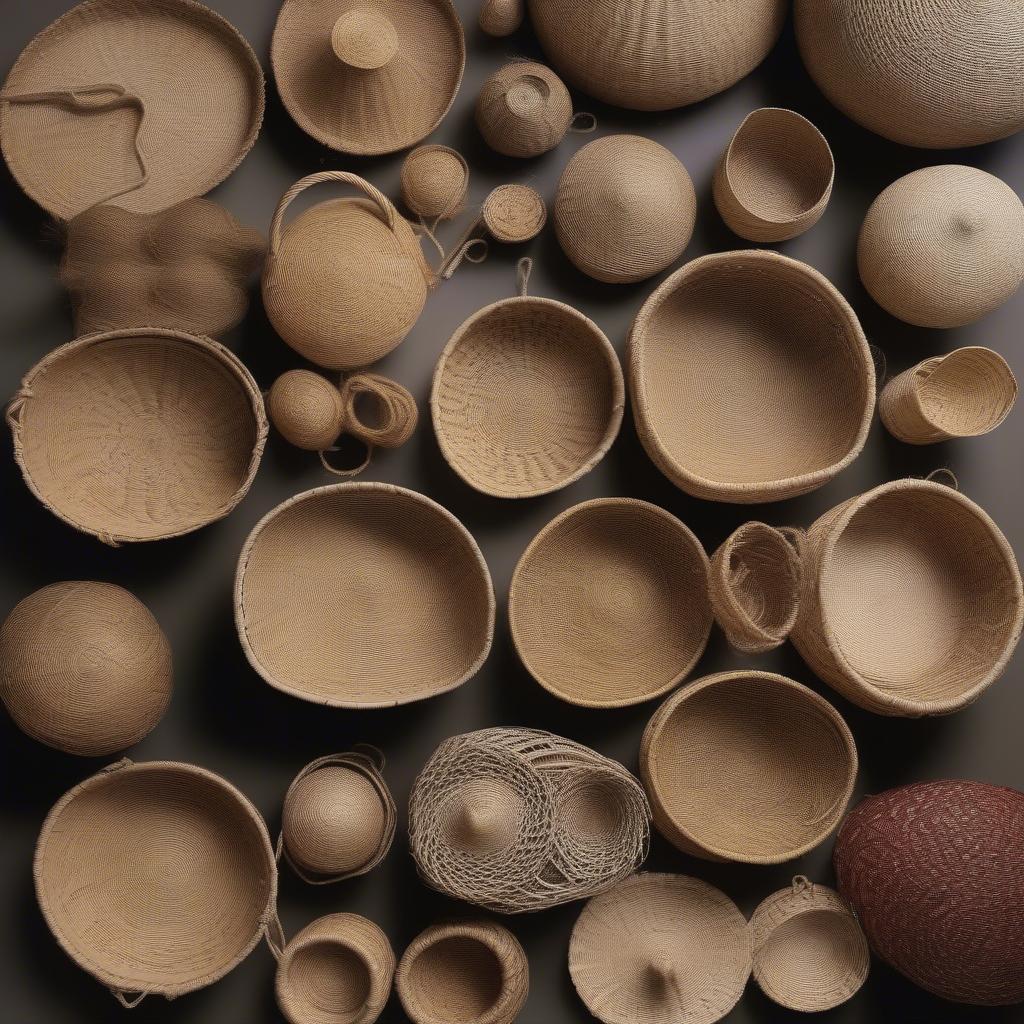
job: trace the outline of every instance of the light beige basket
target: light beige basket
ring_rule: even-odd
[[[524,0],[483,0],[478,19],[479,28],[485,33],[493,37],[504,37],[512,34],[521,27],[525,14]]]
[[[739,503],[769,502],[800,495],[820,487],[846,468],[862,449],[871,423],[875,400],[875,373],[867,341],[855,312],[829,280],[808,265],[765,249],[707,255],[688,263],[657,288],[638,313],[631,332],[627,359],[634,418],[643,446],[658,468],[685,492],[709,500]]]
[[[951,713],[971,703],[1002,674],[1019,640],[1024,619],[1024,593],[1015,556],[1007,540],[987,514],[970,499],[939,483],[909,479],[883,484],[840,505],[818,519],[808,531],[800,612],[791,638],[812,669],[848,699],[875,713],[909,717]]]
[[[324,451],[334,444],[343,429],[345,418],[345,410],[339,388],[320,374],[304,369],[288,370],[275,380],[266,400],[270,420],[281,435],[291,444],[303,450]]]
[[[187,533],[225,517],[247,494],[262,457],[268,426],[261,393],[250,373],[232,352],[217,342],[175,331],[145,328],[87,336],[55,349],[28,372],[7,411],[16,460],[30,489],[45,506],[70,525],[109,544],[170,538]]]
[[[658,830],[683,852],[707,859],[774,865],[800,856],[823,842],[839,824],[854,788],[858,762],[853,736],[837,710],[817,693],[782,675],[752,670],[734,670],[704,677],[671,695],[650,720],[643,736],[640,759],[641,774]]]
[[[407,207],[419,217],[435,222],[452,218],[463,208],[469,182],[469,168],[464,155],[449,147],[440,145],[424,145],[412,150],[403,162],[400,174],[400,183],[402,198]]]

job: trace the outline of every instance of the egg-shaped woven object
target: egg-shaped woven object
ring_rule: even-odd
[[[274,426],[289,443],[303,450],[322,451],[331,446],[341,433],[345,417],[344,406],[339,388],[321,375],[311,371],[299,369],[287,371],[276,380],[267,396],[267,411]]]
[[[451,219],[463,208],[469,180],[469,167],[463,155],[450,147],[438,145],[424,145],[412,150],[403,162],[400,175],[401,192],[404,203],[415,214],[427,219]]]
[[[510,35],[521,27],[525,14],[525,7],[524,0],[483,0],[478,18],[478,23],[481,30],[488,35],[500,38]]]
[[[973,781],[937,781],[909,785],[864,798],[847,817],[837,839],[833,858],[839,890],[853,907],[875,953],[923,989],[955,1002],[982,1005],[1008,1005],[1024,1001],[1024,792]]]
[[[558,76],[548,68],[535,62],[522,61],[503,65],[486,80],[478,96],[475,111],[476,124],[488,145],[497,152],[507,156],[525,158],[537,156],[556,147],[568,132],[573,117],[572,102],[566,87]]]

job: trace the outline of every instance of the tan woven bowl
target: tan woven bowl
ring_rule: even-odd
[[[82,968],[111,989],[122,1004],[133,1005],[148,993],[174,998],[217,981],[240,963],[262,938],[275,913],[278,871],[264,821],[249,801],[223,778],[194,765],[170,762],[133,763],[124,759],[79,784],[59,800],[45,820],[36,848],[34,870],[36,894],[45,919],[61,947]]]
[[[687,493],[711,500],[738,503],[770,502],[806,493],[830,481],[861,452],[871,422],[875,399],[875,375],[868,344],[855,312],[832,284],[810,266],[769,250],[717,253],[694,260],[669,277],[642,306],[631,331],[627,363],[634,417],[643,446],[660,470]]]
[[[1019,640],[1024,619],[1022,583],[1014,553],[998,527],[980,507],[949,487],[927,481],[906,479],[881,485],[832,509],[814,523],[808,532],[800,613],[792,635],[793,642],[813,670],[848,699],[875,713],[912,717],[953,712],[976,700],[1003,672]]]
[[[853,791],[858,763],[853,737],[839,713],[829,702],[801,684],[777,674],[751,670],[734,670],[704,677],[671,695],[649,721],[642,740],[640,763],[642,777],[659,831],[683,852],[708,859],[772,865],[800,856],[824,841],[838,825]]]
[[[7,411],[16,458],[29,488],[44,505],[70,525],[110,544],[161,539],[183,535],[225,517],[248,492],[262,456],[268,428],[262,397],[254,378],[236,356],[217,342],[175,331],[145,328],[87,336],[55,349],[28,372]]]
[[[382,483],[346,483],[317,488],[296,495],[268,513],[254,528],[241,552],[235,584],[235,618],[243,649],[256,672],[277,689],[309,701],[337,707],[385,707],[424,699],[456,688],[476,673],[489,652],[494,629],[495,601],[490,576],[479,547],[462,524],[443,507],[415,491]]]
[[[512,578],[508,606],[512,639],[525,666],[545,689],[569,703],[590,707],[621,707],[663,695],[686,677],[703,653],[713,621],[708,594],[708,559],[699,541],[683,523],[656,505],[627,498],[607,498],[584,502],[560,514],[537,535],[521,557]]]

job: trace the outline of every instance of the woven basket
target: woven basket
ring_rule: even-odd
[[[121,1003],[131,1006],[150,993],[174,998],[218,981],[250,953],[275,918],[277,870],[266,826],[253,805],[226,780],[197,766],[171,762],[134,763],[124,759],[86,780],[65,794],[48,814],[37,843],[34,865],[36,894],[45,919],[62,949],[83,969],[112,990]]]
[[[559,182],[554,208],[554,221],[558,240],[567,257],[584,274],[606,283],[630,283],[650,278],[678,260],[691,239],[696,215],[696,200],[692,179],[683,164],[667,149],[648,139],[629,134],[602,137],[579,150],[568,163]]]
[[[479,27],[484,33],[493,37],[504,37],[512,34],[521,27],[525,13],[524,0],[483,0],[478,19]]]
[[[999,178],[973,167],[946,165],[920,169],[896,180],[875,199],[863,222],[858,241],[858,266],[862,281],[874,300],[895,317],[921,327],[952,328],[972,323],[1005,303],[1024,282],[1024,205],[1013,190]]]
[[[401,195],[405,204],[414,214],[429,220],[443,220],[452,218],[463,209],[469,181],[469,169],[464,155],[449,147],[438,145],[423,145],[411,151],[403,162],[400,174]]]
[[[207,192],[233,172],[255,142],[264,114],[264,80],[260,64],[246,40],[219,14],[192,0],[85,0],[40,32],[26,47],[9,73],[0,96],[0,145],[11,173],[27,194],[55,217],[66,219],[107,200],[139,213],[152,213]]]
[[[909,785],[869,797],[856,806],[844,823],[835,845],[834,864],[839,888],[856,913],[874,952],[918,985],[944,999],[979,1005],[1008,1005],[1024,1001],[1024,792],[970,781],[941,781]]]
[[[676,874],[640,873],[587,903],[574,926],[569,949],[569,969],[573,984],[592,1015],[605,1024],[666,1024],[684,1021],[688,1024],[712,1024],[727,1015],[740,999],[751,972],[752,954],[751,932],[738,908],[726,895],[699,879]]]
[[[870,968],[870,954],[864,933],[846,902],[833,889],[810,883],[804,876],[796,876],[791,887],[773,893],[758,906],[750,921],[754,939],[753,977],[767,996],[784,1007],[801,1012],[818,1012],[835,1008],[852,998],[864,983]]]
[[[738,503],[770,502],[803,494],[822,486],[850,464],[863,447],[872,418],[875,399],[875,375],[869,348],[856,314],[832,284],[810,266],[769,250],[718,253],[692,260],[658,287],[641,309],[631,331],[627,359],[634,418],[643,447],[662,472],[687,493],[710,500]]]
[[[495,602],[490,576],[479,547],[462,524],[448,510],[412,490],[381,483],[345,483],[302,492],[270,511],[251,532],[240,555],[235,587],[235,618],[243,649],[256,672],[274,688],[315,703],[348,708],[386,707],[424,699],[456,688],[476,673],[488,654],[494,630]]]
[[[395,977],[395,986],[406,1014],[414,1024],[513,1024],[525,1002],[529,988],[529,966],[525,952],[513,933],[490,920],[440,924],[430,927],[415,938],[401,958]]]
[[[128,591],[110,584],[93,582],[63,582],[44,587],[19,602],[0,628],[0,697],[20,729],[37,740],[63,752],[88,756],[105,756],[134,744],[156,727],[168,706],[173,685],[171,651],[166,637],[150,611]]]
[[[513,574],[508,603],[511,636],[524,665],[545,689],[569,703],[590,707],[620,707],[661,696],[684,679],[702,655],[713,623],[708,593],[708,559],[699,541],[683,523],[656,505],[626,497],[590,500],[566,510],[541,530],[523,554]]]
[[[974,701],[1004,670],[1018,642],[1024,620],[1022,582],[1012,548],[988,515],[968,498],[940,484],[908,478],[879,486],[834,508],[815,522],[808,533],[800,611],[791,639],[814,671],[851,701],[879,714],[911,717],[951,713]]]
[[[345,411],[339,388],[321,375],[311,371],[299,369],[287,371],[277,378],[267,396],[267,411],[274,426],[289,443],[301,449],[312,451],[322,451],[330,447],[342,432],[345,418]]]
[[[969,4],[949,0],[795,0],[795,26],[800,51],[808,71],[829,100],[859,124],[897,143],[940,149],[977,145],[1010,136],[1024,127],[1024,8],[1015,0],[981,0]]]
[[[17,461],[30,489],[42,503],[65,522],[110,544],[161,539],[183,535],[225,517],[247,494],[261,459],[268,427],[262,398],[253,377],[235,355],[215,341],[175,331],[148,328],[125,330],[84,337],[53,350],[29,371],[7,411]]]
[[[747,240],[763,243],[774,243],[794,238],[815,225],[824,212],[831,196],[835,169],[834,160],[827,140],[811,122],[794,111],[782,108],[761,108],[748,114],[733,136],[714,176],[713,197],[720,214],[730,229]]]
[[[275,987],[278,1007],[289,1024],[373,1024],[383,1011],[389,997],[395,968],[395,958],[387,937],[376,924],[356,914],[338,913],[319,918],[301,930],[284,948],[278,964]]]
[[[807,687],[780,675],[752,670],[734,670],[705,677],[670,696],[652,717],[643,735],[640,759],[641,774],[658,830],[683,852],[707,859],[773,865],[800,856],[823,842],[838,825],[853,791],[858,763],[853,737],[836,708]]]

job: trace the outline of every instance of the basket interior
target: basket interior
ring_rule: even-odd
[[[1017,394],[1017,384],[1009,367],[998,353],[975,347],[956,351],[937,361],[930,370],[916,377],[917,393],[922,411],[931,425],[954,437],[978,436],[992,430],[1002,422],[1014,404]]]
[[[291,1016],[305,1024],[356,1024],[365,1019],[364,1010],[372,992],[373,982],[369,965],[358,952],[343,942],[322,938],[305,945],[295,952],[288,963],[286,980]]]
[[[728,552],[728,562],[724,569],[729,594],[749,624],[773,638],[782,638],[789,632],[796,615],[799,593],[800,575],[795,553],[783,534],[769,527],[761,527],[751,524],[734,538]]]
[[[421,950],[409,966],[404,994],[416,1020],[449,1024],[470,1024],[482,1017],[498,1004],[504,989],[504,974],[501,960],[487,944],[470,935],[453,934],[431,943]]]

